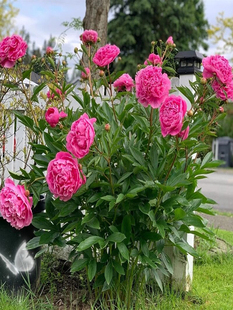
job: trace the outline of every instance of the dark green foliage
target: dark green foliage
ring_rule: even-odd
[[[202,46],[206,50],[208,45],[203,41],[207,38],[208,23],[204,15],[204,5],[202,0],[166,0],[111,0],[111,8],[110,13],[114,14],[108,25],[108,38],[110,42],[117,45],[121,50],[122,61],[117,63],[117,69],[121,70],[123,69],[127,72],[133,75],[135,73],[137,64],[143,64],[150,52],[148,48],[148,42],[161,40],[165,42],[169,36],[173,36],[174,42],[179,50],[184,50],[197,49]]]

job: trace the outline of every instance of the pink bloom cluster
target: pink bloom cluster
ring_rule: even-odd
[[[161,130],[163,137],[170,135],[175,136],[180,134],[180,136],[184,139],[182,140],[187,139],[189,127],[185,132],[181,131],[183,124],[183,119],[187,110],[187,105],[184,99],[183,100],[181,96],[169,95],[171,96],[167,97],[161,106],[159,113],[159,117],[161,126]]]
[[[168,95],[171,87],[171,82],[166,73],[162,73],[162,68],[150,65],[145,68],[141,69],[136,75],[135,79],[136,85],[136,96],[141,104],[146,107],[150,105],[154,108],[158,108]]]
[[[81,36],[80,37],[83,43],[87,45],[88,44],[95,44],[97,41],[98,37],[98,33],[96,31],[92,30],[85,30]]]
[[[162,61],[159,55],[157,55],[153,53],[151,53],[148,58],[149,59],[145,60],[144,65],[155,65],[153,66],[157,65],[161,66],[162,65]]]
[[[107,44],[104,46],[99,48],[95,54],[93,58],[93,62],[98,66],[100,67],[104,67],[108,65],[115,60],[115,58],[119,55],[120,51],[120,49],[115,45]]]
[[[73,195],[86,181],[86,179],[79,167],[77,159],[73,158],[71,154],[67,152],[61,152],[63,151],[57,153],[55,159],[49,162],[47,171],[46,180],[48,184],[49,190],[54,194],[55,198],[59,197],[60,200],[64,201],[68,201]]]
[[[12,68],[15,64],[17,60],[25,55],[27,47],[27,43],[23,40],[21,36],[17,35],[12,35],[11,37],[7,37],[3,39],[0,43],[0,65],[3,67],[8,68]]]
[[[231,82],[233,77],[232,73],[232,69],[228,61],[225,57],[218,55],[213,55],[215,56],[210,56],[203,59],[202,62],[204,68],[203,73],[203,77],[207,79],[208,78],[217,77],[217,78],[221,83],[226,84]]]
[[[52,107],[48,108],[48,109],[45,114],[45,118],[47,122],[51,127],[55,127],[58,123],[60,119],[67,117],[67,114],[63,111],[59,112],[57,108],[55,107]]]
[[[78,158],[82,158],[89,153],[90,146],[91,146],[94,140],[95,134],[95,133],[93,125],[96,121],[94,117],[90,119],[88,115],[85,112],[79,119],[72,123],[71,128],[66,138],[66,146],[67,150],[71,152],[72,154]]]
[[[232,99],[233,99],[233,76],[232,69],[228,61],[225,57],[218,55],[213,55],[215,56],[210,56],[203,59],[202,61],[204,69],[203,72],[203,77],[207,79],[208,78],[213,78],[213,81],[211,83],[212,87],[215,92],[217,97],[223,100]]]
[[[166,44],[171,45],[175,44],[174,43],[172,35],[171,37],[170,35],[166,42]]]
[[[125,73],[124,72],[113,84],[113,85],[119,92],[124,91],[131,91],[134,86],[134,82],[132,78],[129,74]]]
[[[233,100],[233,80],[229,83],[226,84],[226,86],[221,85],[217,80],[214,80],[211,85],[216,94],[216,96],[222,100],[226,100],[229,99]]]
[[[67,201],[72,198],[73,194],[86,182],[86,178],[81,169],[78,163],[77,158],[83,158],[89,151],[89,149],[92,144],[94,140],[95,134],[93,123],[97,120],[94,118],[89,119],[88,115],[85,112],[78,120],[72,123],[71,129],[66,138],[67,143],[66,146],[67,150],[71,152],[76,158],[73,158],[71,154],[67,152],[58,152],[55,158],[50,162],[48,166],[46,180],[48,184],[49,189],[56,199],[58,196],[60,200]]]
[[[25,189],[23,185],[15,185],[11,179],[5,179],[5,185],[2,189],[0,193],[0,212],[2,216],[6,221],[10,223],[11,226],[17,229],[22,229],[22,228],[31,224],[33,215],[32,214],[32,197],[28,198],[25,194]]]
[[[90,74],[90,69],[87,67],[83,69],[85,69],[85,72],[82,71],[81,73],[81,77],[84,79],[88,79],[88,78]]]

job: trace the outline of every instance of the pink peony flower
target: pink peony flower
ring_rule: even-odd
[[[12,68],[15,64],[17,60],[25,55],[27,47],[27,43],[23,40],[21,36],[17,35],[12,35],[11,37],[7,37],[3,39],[0,43],[0,63],[2,67],[8,68]]]
[[[67,114],[64,112],[63,111],[59,113],[58,109],[55,107],[52,107],[48,108],[48,109],[45,114],[45,118],[47,122],[51,127],[55,127],[58,123],[61,118],[63,118],[67,117]]]
[[[216,97],[220,98],[221,100],[225,100],[229,99],[233,100],[233,81],[230,81],[232,82],[226,84],[226,86],[221,85],[217,80],[214,80],[211,85],[216,94]]]
[[[216,76],[219,80],[221,82],[224,84],[232,82],[231,81],[233,76],[232,73],[232,69],[228,61],[225,57],[218,55],[213,55],[215,56],[210,56],[203,59],[202,62],[204,68],[203,73],[203,77],[207,79],[211,78]]]
[[[54,52],[53,48],[49,46],[46,48],[46,54],[49,55],[53,54]]]
[[[172,45],[174,44],[173,39],[172,35],[171,37],[170,35],[166,42],[167,43],[165,44]]]
[[[90,74],[90,69],[88,67],[84,68],[85,70],[85,72],[82,71],[81,73],[81,77],[84,79],[88,79]]]
[[[73,194],[75,194],[82,184],[85,184],[86,180],[85,176],[82,174],[82,170],[80,170],[77,159],[73,158],[71,154],[67,152],[61,152],[63,151],[57,153],[55,159],[51,160],[49,163],[47,171],[46,180],[48,184],[49,189],[53,195],[63,201],[67,201],[72,198]]]
[[[32,197],[28,198],[25,194],[25,189],[23,185],[15,185],[13,181],[9,178],[5,180],[5,185],[2,189],[0,193],[0,212],[2,216],[6,221],[10,223],[11,226],[17,229],[22,229],[22,228],[31,224],[33,216],[32,211]]]
[[[187,139],[189,132],[190,128],[188,125],[187,128],[184,130],[179,132],[178,137],[179,137],[183,140]]]
[[[158,108],[168,95],[171,87],[171,82],[166,73],[162,74],[162,68],[150,65],[145,68],[141,69],[136,75],[135,79],[136,85],[136,96],[141,104],[146,107],[150,105],[154,108]]]
[[[161,130],[163,137],[170,135],[174,136],[179,134],[182,128],[183,124],[183,119],[185,114],[187,110],[187,105],[184,99],[180,96],[170,95],[170,96],[166,98],[166,99],[161,106],[159,115],[160,113],[159,119],[160,117]]]
[[[100,67],[104,67],[108,65],[112,62],[113,62],[115,58],[119,55],[120,51],[120,49],[115,45],[108,44],[98,49],[93,58],[93,62],[98,66]]]
[[[153,53],[151,53],[148,58],[144,63],[144,65],[155,65],[153,66],[157,65],[161,66],[162,65],[162,61],[159,55],[157,55]]]
[[[69,151],[75,156],[78,158],[82,158],[83,157],[87,154],[89,153],[89,149],[92,144],[94,140],[95,134],[93,124],[97,120],[94,118],[89,119],[89,117],[85,112],[79,119],[72,123],[70,132],[68,134],[66,138],[67,144],[66,142],[66,147],[68,151]]]
[[[134,82],[130,75],[126,73],[123,73],[113,84],[113,85],[119,92],[122,91],[131,91],[134,86]]]
[[[85,30],[81,36],[80,37],[83,43],[86,44],[95,44],[97,41],[98,37],[98,33],[96,31],[92,30]]]

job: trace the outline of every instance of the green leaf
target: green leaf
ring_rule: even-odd
[[[39,229],[41,229],[54,230],[54,226],[55,227],[49,220],[45,218],[44,214],[38,213],[39,214],[35,214],[32,221],[33,226]]]
[[[161,258],[165,266],[170,274],[173,274],[173,269],[171,261],[168,255],[166,255],[163,251],[161,254]]]
[[[150,209],[150,204],[148,203],[143,203],[145,204],[140,204],[139,207],[139,209],[142,213],[147,214],[149,213]]]
[[[46,144],[49,148],[51,152],[56,153],[60,151],[61,150],[60,147],[59,147],[55,145],[54,146],[53,139],[47,132],[44,132],[44,137]]]
[[[191,104],[194,104],[195,98],[194,99],[194,94],[192,92],[188,87],[183,86],[181,87],[177,87],[178,90],[189,100]]]
[[[126,236],[122,233],[120,232],[116,232],[114,233],[107,238],[107,242],[108,241],[119,243],[123,241],[125,238],[126,240]]]
[[[131,175],[132,175],[133,172],[127,172],[118,180],[118,184],[119,184],[126,179]]]
[[[78,251],[83,251],[89,248],[95,244],[97,243],[104,242],[104,239],[102,237],[96,236],[91,236],[80,243],[77,248]]]
[[[137,149],[131,146],[132,147],[129,147],[131,153],[134,158],[140,165],[144,166],[146,165],[145,162],[142,152],[141,152]]]
[[[123,243],[118,243],[117,246],[119,251],[123,258],[126,258],[124,259],[129,260],[129,252],[125,244]]]
[[[72,264],[71,269],[71,273],[73,273],[77,271],[79,271],[84,268],[87,264],[88,262],[88,258],[81,258],[83,259],[76,258],[74,262]]]
[[[100,229],[100,225],[99,220],[95,217],[93,218],[92,219],[92,220],[87,223],[87,226],[95,229]]]
[[[115,200],[115,197],[110,195],[106,195],[106,196],[101,197],[102,200],[109,201],[109,202]]]
[[[159,275],[156,270],[153,270],[153,274],[158,285],[162,292],[163,292],[163,285]]]
[[[32,239],[28,241],[26,246],[28,250],[31,250],[41,246],[40,243],[40,237],[36,237],[32,238]]]
[[[9,171],[10,176],[14,179],[17,180],[25,180],[29,178],[22,175],[23,174],[16,173]]]
[[[94,260],[90,260],[90,262],[88,264],[88,277],[89,281],[92,281],[94,277],[96,274],[97,268],[97,264],[95,260],[93,259]]]
[[[125,275],[125,273],[124,269],[119,262],[118,262],[114,260],[113,259],[112,264],[114,268],[117,272],[118,273],[121,275]]]
[[[147,257],[149,257],[149,253],[150,255],[149,250],[147,243],[144,239],[140,239],[141,249],[143,254]]]
[[[108,262],[107,267],[106,265],[105,271],[104,273],[107,284],[109,285],[112,279],[113,275],[113,270],[112,263],[110,262]]]
[[[198,256],[196,252],[193,247],[192,247],[187,243],[183,242],[179,242],[174,244],[182,253],[186,254],[188,253],[195,257],[199,257]]]
[[[117,198],[115,203],[118,204],[119,203],[124,199],[125,195],[121,193],[117,196]]]
[[[15,114],[22,124],[34,131],[34,124],[33,120],[29,117],[17,111],[13,111],[14,115]]]
[[[126,245],[129,241],[131,236],[131,216],[129,215],[125,215],[127,216],[124,216],[121,227],[121,231],[126,237],[126,243],[125,241]]]
[[[31,98],[31,101],[38,101],[37,96],[38,93],[46,86],[48,85],[44,82],[42,83],[38,86],[34,87],[33,94]]]
[[[206,154],[201,164],[201,168],[203,168],[204,167],[206,163],[210,162],[213,156],[213,154],[214,153],[210,152]]]
[[[177,221],[185,217],[186,213],[182,208],[178,208],[176,209],[175,209],[174,213],[175,215],[174,220]]]

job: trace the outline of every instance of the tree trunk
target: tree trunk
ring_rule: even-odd
[[[104,46],[107,42],[107,33],[108,15],[110,4],[110,0],[86,0],[86,11],[85,16],[83,22],[83,26],[84,30],[96,30],[100,39],[100,43],[98,43],[98,46]],[[84,67],[88,67],[88,58],[87,56],[83,54],[82,60],[82,64]],[[93,73],[92,71],[92,78],[96,79],[98,77],[98,73],[97,72]]]
[[[89,29],[87,30],[91,29],[97,31],[98,35],[101,40],[100,45],[102,46],[106,44],[107,42],[107,31],[108,15],[110,4],[110,0],[86,0],[86,11],[83,23],[84,30]]]

